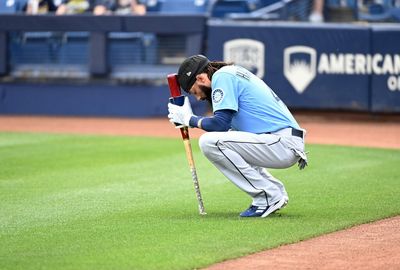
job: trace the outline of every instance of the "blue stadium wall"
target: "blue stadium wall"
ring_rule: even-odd
[[[400,25],[384,25],[368,26],[345,24],[328,24],[314,25],[298,23],[294,24],[248,23],[221,23],[217,21],[210,21],[208,29],[208,56],[213,59],[222,59],[243,65],[263,78],[286,103],[289,107],[308,109],[340,109],[358,111],[381,112],[400,112]]]
[[[48,115],[89,116],[114,116],[123,117],[127,116],[146,117],[165,116],[167,111],[168,92],[165,87],[147,86],[109,86],[101,84],[95,85],[77,85],[41,84],[22,83],[18,84],[6,84],[0,85],[0,114],[25,114]]]
[[[202,36],[206,43],[205,50],[196,44],[198,49],[189,51],[188,55],[196,53],[206,54],[210,59],[232,61],[248,68],[265,80],[286,103],[290,107],[296,109],[323,109],[394,113],[400,112],[400,25],[369,25],[329,24],[313,25],[305,23],[237,22],[229,22],[217,20],[203,21],[204,25]],[[159,86],[98,84],[0,83],[0,114],[78,115],[83,116],[155,117],[166,115],[166,105],[169,93],[166,79],[165,84]],[[208,110],[205,103],[194,102],[195,112],[202,113]],[[0,60],[0,72],[2,65],[4,71],[4,60]],[[147,25],[147,31],[152,28]]]
[[[12,84],[0,84],[0,114],[7,115],[38,115],[71,116],[91,116],[114,117],[166,117],[169,92],[167,86],[145,86],[141,85],[133,86],[113,86],[101,84],[68,85],[62,84],[50,84],[14,83]],[[206,113],[208,108],[203,102],[196,101],[194,97],[190,97],[194,113],[201,115]]]

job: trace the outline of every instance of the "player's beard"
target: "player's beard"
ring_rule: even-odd
[[[205,96],[204,100],[208,101],[210,104],[211,105],[212,105],[212,101],[211,94],[212,90],[211,87],[208,87],[203,85],[199,85],[199,87],[203,92],[205,95]]]

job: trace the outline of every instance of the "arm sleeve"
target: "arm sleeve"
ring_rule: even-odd
[[[219,110],[215,112],[214,111],[214,115],[210,117],[206,117],[192,116],[190,120],[189,125],[192,127],[197,127],[202,129],[206,131],[227,131],[231,128],[231,124],[233,116],[235,112],[234,110],[230,110],[224,109],[226,110]]]

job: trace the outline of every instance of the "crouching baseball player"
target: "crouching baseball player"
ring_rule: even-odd
[[[240,217],[265,217],[287,205],[289,198],[283,183],[271,175],[265,168],[287,168],[297,163],[302,170],[307,164],[307,158],[305,152],[305,130],[301,128],[281,99],[259,78],[244,68],[230,63],[209,61],[204,55],[195,55],[186,59],[181,65],[178,72],[178,81],[183,90],[193,95],[199,100],[205,100],[211,103],[213,111],[213,116],[209,117],[194,116],[187,96],[183,106],[168,104],[170,122],[209,131],[200,137],[199,144],[204,155],[231,181],[239,188],[248,194],[253,199],[250,207],[241,213]]]

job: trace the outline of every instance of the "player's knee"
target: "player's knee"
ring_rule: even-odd
[[[214,153],[216,146],[216,139],[213,135],[212,137],[212,133],[206,133],[202,135],[199,140],[199,146],[203,154],[208,157],[213,155],[211,154]]]

